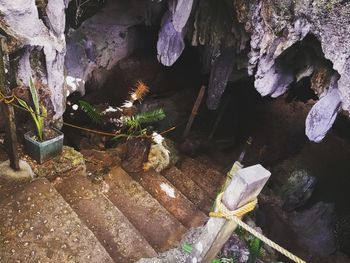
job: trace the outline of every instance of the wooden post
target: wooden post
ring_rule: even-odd
[[[195,103],[193,107],[192,111],[186,126],[185,130],[183,134],[183,138],[187,137],[187,136],[189,133],[193,123],[196,115],[197,115],[198,110],[200,106],[204,96],[206,87],[203,85],[200,90]]]
[[[8,147],[8,152],[10,163],[11,168],[17,171],[20,170],[19,163],[18,150],[17,146],[18,146],[16,131],[14,110],[12,105],[2,103],[2,109],[5,116],[6,126],[5,128],[7,145]],[[4,61],[5,59],[7,63],[7,56],[6,52],[7,50],[5,37],[1,36],[0,39],[0,91],[6,96],[11,95],[11,92],[9,88],[9,83],[7,83],[7,79],[6,75],[5,66],[9,66]],[[6,68],[9,74],[10,67]]]
[[[223,202],[228,209],[234,210],[254,200],[259,194],[269,178],[271,174],[270,172],[260,165],[255,165],[237,171],[223,195]],[[199,262],[206,263],[211,263],[237,227],[235,222],[221,218],[210,218],[206,225],[204,230],[194,247],[192,253],[186,261],[186,263],[195,263]]]

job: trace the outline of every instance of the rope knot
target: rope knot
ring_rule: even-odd
[[[230,220],[233,218],[231,217],[236,217],[240,218],[244,216],[246,214],[254,210],[257,204],[258,200],[256,199],[241,207],[232,211],[233,210],[230,210],[224,205],[222,201],[223,193],[220,193],[217,197],[215,202],[217,211],[215,212],[210,212],[209,215],[211,217],[217,217],[224,218]]]

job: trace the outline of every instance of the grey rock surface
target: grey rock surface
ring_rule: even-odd
[[[336,79],[333,78],[333,82],[330,87],[330,88],[322,98],[313,106],[308,115],[306,119],[305,127],[305,132],[309,139],[315,142],[320,142],[325,136],[328,131],[332,126],[336,118],[340,108],[341,104],[341,98],[339,92],[337,88]]]
[[[164,16],[162,21],[162,25],[159,34],[157,45],[157,55],[158,59],[162,64],[166,66],[170,66],[174,64],[183,52],[185,45],[182,32],[176,31],[172,22],[172,15],[169,10]]]
[[[19,77],[23,82],[27,84],[31,75],[35,75],[36,67],[29,64],[29,55],[36,47],[42,49],[44,56],[44,64],[46,68],[42,80],[48,85],[51,92],[51,99],[55,113],[54,119],[60,118],[64,111],[64,98],[63,94],[64,82],[64,65],[65,47],[66,47],[64,31],[65,25],[65,10],[66,6],[64,0],[48,0],[44,11],[45,17],[40,17],[38,12],[39,8],[34,0],[21,0],[17,1],[7,0],[0,0],[0,10],[1,16],[0,27],[7,34],[10,41],[10,51],[15,51],[25,47],[23,54],[21,57],[19,67]],[[34,61],[35,65],[40,61]]]
[[[87,20],[76,30],[71,29],[67,35],[67,51],[65,65],[67,69],[67,90],[65,96],[73,92],[78,91],[83,95],[85,94],[85,84],[87,80],[92,80],[99,85],[95,88],[101,88],[105,82],[108,71],[112,69],[120,60],[130,54],[136,47],[137,43],[130,29],[134,26],[143,23],[145,19],[145,10],[147,7],[147,1],[108,1],[107,5],[95,15]]]
[[[319,202],[309,209],[302,212],[297,213],[292,219],[292,223],[296,232],[299,233],[298,240],[301,245],[309,249],[316,254],[325,256],[330,255],[336,250],[334,231],[335,227],[334,209],[334,205],[321,202]]]

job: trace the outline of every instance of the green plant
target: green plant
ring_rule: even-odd
[[[30,106],[23,100],[17,97],[16,98],[21,107],[30,113],[35,125],[38,139],[39,141],[43,141],[43,134],[45,119],[47,116],[47,111],[45,107],[39,102],[39,97],[35,86],[32,78],[30,78],[29,83],[29,87],[32,100],[34,107],[34,109]]]
[[[249,258],[247,262],[248,263],[255,263],[257,259],[260,254],[260,249],[261,251],[262,244],[261,240],[255,237],[250,241],[249,247],[250,253]]]
[[[141,113],[131,116],[125,118],[124,120],[124,124],[128,127],[130,132],[134,132],[140,130],[142,130],[142,126],[143,124],[147,124],[155,122],[162,120],[166,117],[165,113],[163,109],[159,108],[151,111]]]
[[[101,124],[102,122],[102,114],[92,105],[86,101],[82,100],[79,100],[79,104],[81,108],[93,122],[97,124]]]

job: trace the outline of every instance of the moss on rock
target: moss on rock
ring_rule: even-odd
[[[44,165],[39,165],[33,168],[34,173],[39,177],[46,177],[50,179],[54,179],[54,178],[62,175],[74,169],[85,169],[85,161],[83,155],[72,148],[64,145],[62,154],[43,164]]]

